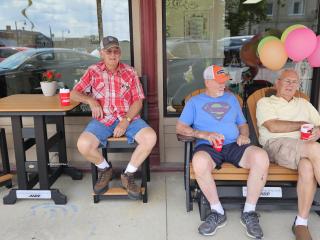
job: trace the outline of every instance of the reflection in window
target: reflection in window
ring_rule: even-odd
[[[289,3],[289,7],[288,9],[289,11],[289,15],[300,15],[304,14],[304,0],[289,0],[288,3]]]
[[[267,16],[272,16],[273,14],[273,2],[267,2],[266,5],[266,12]]]
[[[97,19],[97,10],[96,1],[64,0],[43,0],[39,1],[29,0],[1,0],[0,29],[0,82],[1,88],[0,97],[20,93],[41,93],[39,86],[42,79],[42,73],[47,70],[53,70],[62,74],[59,86],[72,88],[89,66],[100,61],[99,48],[99,39]],[[122,49],[122,60],[131,65],[130,44],[130,27],[128,15],[129,9],[128,0],[104,0],[102,6],[103,28],[105,35],[113,35],[119,38]]]
[[[248,56],[240,57],[240,52],[243,46],[252,40],[256,34],[280,34],[287,27],[294,24],[304,24],[315,31],[319,20],[311,12],[299,18],[299,21],[288,21],[288,12],[299,14],[304,12],[305,2],[296,0],[284,1],[265,0],[255,4],[243,4],[243,0],[222,1],[218,0],[208,1],[184,0],[164,0],[163,9],[165,36],[165,53],[164,90],[165,116],[179,116],[183,108],[185,97],[197,89],[204,88],[202,73],[206,66],[213,64],[224,66],[232,78],[227,85],[230,90],[242,96],[245,100],[253,92],[259,88],[272,85],[278,73],[259,66],[249,66],[251,60]],[[285,67],[295,67],[303,79],[300,89],[309,95],[311,86],[312,70],[306,63],[294,64],[289,60]],[[310,8],[317,9],[319,1],[310,1]]]

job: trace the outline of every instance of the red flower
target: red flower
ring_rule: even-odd
[[[54,76],[57,78],[61,78],[61,73],[58,73]]]
[[[55,73],[55,71],[53,70],[48,70],[42,74],[43,81],[47,81],[49,82],[54,81],[59,78],[61,78],[62,75],[59,73]]]
[[[50,79],[53,77],[53,72],[51,71],[47,71],[47,78]]]

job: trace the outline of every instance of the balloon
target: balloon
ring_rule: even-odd
[[[240,57],[243,62],[248,66],[255,67],[262,63],[260,61],[256,54],[257,46],[261,38],[261,34],[257,34],[248,42],[242,45],[240,52]]]
[[[317,36],[317,42],[316,47],[312,54],[308,57],[308,61],[311,66],[314,67],[320,67],[320,36]]]
[[[278,40],[278,38],[274,36],[268,36],[263,38],[262,38],[259,43],[257,49],[258,54],[260,55],[259,50],[260,52],[260,50],[266,42],[270,41],[271,40]]]
[[[270,29],[266,31],[262,34],[262,38],[269,36],[274,36],[280,39],[282,34],[282,31],[278,29]]]
[[[285,41],[285,47],[288,57],[294,61],[300,61],[311,55],[315,49],[317,44],[317,38],[314,32],[308,28],[297,28],[289,33]]]
[[[291,26],[290,26],[284,30],[281,36],[281,41],[284,42],[285,42],[286,39],[289,33],[294,30],[300,28],[305,28],[307,27],[301,24],[296,24]]]
[[[272,39],[264,43],[260,50],[259,56],[262,63],[265,67],[271,70],[275,71],[279,70],[284,66],[287,61],[288,57],[286,53],[285,48],[283,42],[280,41],[282,40],[275,38],[277,39]]]

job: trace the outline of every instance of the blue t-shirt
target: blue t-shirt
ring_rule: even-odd
[[[243,114],[239,103],[236,97],[231,93],[225,92],[223,96],[215,98],[209,96],[204,93],[200,94],[189,99],[185,107],[184,108],[179,120],[185,124],[188,125],[197,130],[211,132],[216,132],[224,135],[225,138],[224,145],[236,142],[236,140],[239,135],[239,131],[238,126],[246,123],[246,120]],[[208,140],[198,139],[196,143],[196,146],[200,144],[209,144]]]

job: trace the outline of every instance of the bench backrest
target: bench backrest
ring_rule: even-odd
[[[256,91],[251,95],[249,97],[247,100],[247,106],[251,120],[253,126],[257,137],[257,139],[259,135],[258,131],[256,115],[256,107],[258,100],[264,97],[269,97],[276,94],[276,89],[272,87],[265,87],[267,88],[263,88]],[[301,97],[309,101],[309,97],[303,93],[299,91],[298,90],[295,94],[295,97]]]

